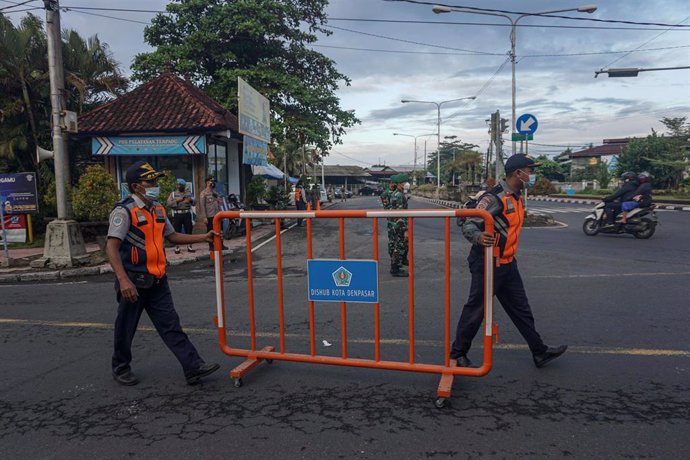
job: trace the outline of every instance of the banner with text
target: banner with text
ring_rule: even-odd
[[[194,155],[206,153],[206,140],[204,135],[191,135],[189,136],[122,136],[96,137],[92,138],[92,155]]]
[[[271,143],[270,122],[270,105],[268,99],[253,88],[246,82],[242,78],[238,77],[238,97],[239,133],[249,136],[267,143]]]
[[[267,144],[246,135],[245,134],[243,142],[243,163],[245,164],[257,166],[267,166],[268,147]]]
[[[9,215],[17,214],[34,213],[38,213],[38,207],[36,177],[36,173],[17,173],[15,174],[0,174],[0,199],[4,214]]]

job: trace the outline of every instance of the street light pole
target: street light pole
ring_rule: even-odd
[[[466,97],[447,100],[439,102],[432,101],[410,100],[402,100],[401,103],[421,103],[432,104],[436,105],[437,109],[437,195],[440,191],[440,156],[441,140],[440,131],[441,121],[440,110],[442,105],[447,103],[454,102],[462,100],[472,100],[476,99],[476,96],[469,96],[471,97]]]
[[[401,133],[393,133],[394,136],[401,136],[410,137],[414,138],[414,149],[413,182],[416,186],[416,176],[417,156],[418,149],[417,146],[417,138],[426,136],[435,135],[433,134],[413,135]],[[425,158],[425,169],[426,167],[426,156]]]
[[[597,5],[586,5],[574,8],[563,9],[521,14],[515,18],[507,14],[495,13],[482,11],[470,10],[459,7],[455,7],[436,5],[432,7],[432,11],[437,14],[455,12],[494,16],[506,18],[511,24],[511,35],[510,33],[511,49],[510,54],[512,73],[512,86],[511,90],[512,96],[512,100],[511,123],[512,123],[511,134],[515,131],[516,115],[516,27],[518,22],[523,18],[529,16],[537,16],[565,12],[570,12],[575,11],[585,13],[592,13],[597,10]],[[516,154],[516,141],[512,141],[512,154]]]
[[[656,71],[677,70],[690,69],[690,66],[678,66],[674,67],[654,68],[616,68],[602,69],[598,71],[595,71],[595,78],[597,78],[599,74],[606,73],[609,78],[624,77],[637,77],[640,72]]]

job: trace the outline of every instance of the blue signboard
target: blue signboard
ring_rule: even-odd
[[[244,135],[243,146],[243,163],[246,164],[258,166],[267,166],[268,145],[266,143],[246,135]]]
[[[378,303],[378,263],[373,260],[348,260],[312,259],[308,262],[308,297],[309,301]]]
[[[538,122],[537,118],[533,115],[528,113],[520,116],[516,121],[516,130],[521,134],[532,134],[536,131],[538,126]]]
[[[185,155],[189,154],[193,155],[206,153],[206,144],[204,135],[192,135],[188,136],[122,136],[96,137],[92,138],[92,155]]]
[[[18,173],[14,174],[0,174],[0,196],[2,196],[1,204],[5,215],[18,214],[34,213],[38,212],[38,207],[36,177],[36,173]]]

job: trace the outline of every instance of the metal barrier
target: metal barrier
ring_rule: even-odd
[[[493,322],[493,263],[497,248],[485,248],[484,297],[484,332],[483,365],[477,368],[456,367],[455,360],[450,359],[451,335],[451,308],[450,304],[451,270],[451,241],[450,236],[451,218],[464,217],[479,217],[484,220],[485,231],[493,233],[493,220],[486,211],[479,209],[439,210],[399,210],[393,211],[370,210],[262,211],[224,211],[215,215],[212,226],[217,232],[221,227],[221,220],[227,218],[244,218],[246,227],[246,247],[250,340],[250,349],[234,348],[228,343],[222,252],[222,241],[219,235],[214,240],[217,315],[214,319],[217,326],[220,349],[227,355],[246,357],[245,361],[230,372],[236,387],[240,387],[244,376],[263,361],[270,363],[275,360],[372,368],[441,374],[441,378],[437,391],[436,407],[445,407],[450,397],[454,376],[472,376],[477,377],[486,375],[492,369],[492,337],[498,337],[498,327]],[[409,303],[409,358],[407,362],[382,360],[380,346],[380,303],[374,303],[374,359],[348,358],[347,323],[347,303],[341,303],[341,357],[318,355],[316,351],[314,301],[308,301],[310,354],[288,353],[285,347],[285,331],[281,236],[281,219],[306,219],[307,245],[307,259],[313,259],[312,246],[312,219],[339,219],[339,259],[346,260],[344,224],[346,219],[371,219],[373,228],[373,260],[379,261],[379,237],[378,224],[380,218],[407,218],[409,247],[408,251],[409,267],[408,289]],[[415,363],[414,266],[414,222],[415,218],[444,218],[445,259],[444,270],[444,355],[443,364]],[[279,343],[277,352],[274,346],[267,346],[257,350],[251,237],[252,219],[274,219],[277,268],[278,311],[279,323]]]

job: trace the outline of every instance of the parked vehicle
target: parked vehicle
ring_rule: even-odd
[[[228,223],[223,232],[223,239],[230,239],[234,236],[243,235],[246,231],[245,220],[241,218],[237,218],[233,219],[228,219]],[[232,211],[244,211],[248,209],[244,204],[239,201],[235,194],[230,194],[227,199],[227,210]]]
[[[380,187],[374,187],[366,185],[359,189],[358,194],[362,196],[379,196],[383,191],[384,190]]]
[[[612,225],[607,225],[604,210],[605,203],[601,202],[595,206],[591,213],[586,216],[582,229],[585,234],[589,236],[594,236],[600,233],[612,233],[617,234],[628,233],[639,239],[648,239],[655,233],[655,229],[659,222],[656,214],[654,210],[655,206],[634,209],[628,213],[626,224],[618,221]]]

